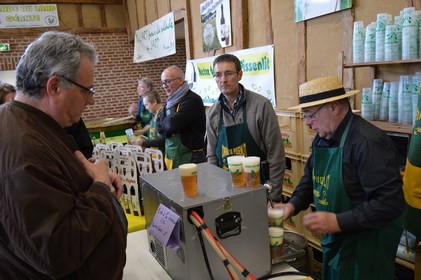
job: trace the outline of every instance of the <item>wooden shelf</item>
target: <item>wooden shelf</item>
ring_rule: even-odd
[[[343,68],[348,68],[367,67],[371,67],[384,65],[403,64],[408,64],[421,63],[421,59],[416,59],[414,60],[399,60],[391,61],[373,62],[353,63],[344,63]]]
[[[387,122],[383,121],[371,121],[369,122],[381,129],[388,132],[395,132],[407,134],[411,134],[412,132],[412,126],[410,125],[404,125],[396,123]]]
[[[412,263],[402,259],[398,258],[395,259],[395,263],[396,263],[406,268],[414,271],[415,269],[415,265]]]

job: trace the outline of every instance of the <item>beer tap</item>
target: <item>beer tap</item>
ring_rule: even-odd
[[[267,160],[265,160],[261,162],[261,167],[264,183],[263,185],[266,189],[267,194],[267,198],[271,206],[271,208],[274,208],[274,204],[273,202],[270,194],[271,194],[273,190],[273,186],[270,180],[270,175],[269,164]]]

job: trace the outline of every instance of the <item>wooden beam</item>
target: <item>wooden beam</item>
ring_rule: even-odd
[[[186,59],[188,60],[192,59],[193,55],[193,47],[192,49],[193,43],[193,39],[191,35],[192,33],[192,26],[191,28],[192,22],[190,14],[191,12],[190,4],[190,0],[184,0],[184,25],[185,39]]]
[[[131,28],[130,19],[128,9],[129,9],[128,4],[128,0],[123,0],[123,12],[124,20],[125,24],[126,32],[128,35],[128,41],[130,42],[134,35]]]
[[[76,4],[75,7],[76,5],[76,10],[78,22],[78,27],[84,27],[83,18],[82,10],[81,8],[81,4]]]
[[[353,31],[354,13],[354,9],[348,9],[341,12],[342,14],[342,42],[344,55],[343,59],[344,63],[348,63],[352,61],[352,41]],[[355,84],[354,69],[344,69],[343,72],[343,80],[342,80],[344,88],[347,90],[355,89]]]
[[[263,2],[265,15],[266,27],[266,43],[269,44],[274,44],[274,36],[272,23],[271,10],[271,0],[264,0]]]
[[[106,28],[107,26],[107,21],[105,7],[103,4],[100,4],[100,12],[101,22],[101,26],[102,28]]]
[[[306,67],[307,63],[306,58],[306,23],[307,22],[304,21],[297,23],[297,49],[298,47],[297,54],[297,91],[296,91],[298,94],[298,86],[303,83],[307,81],[306,72]]]
[[[158,19],[159,19],[159,18],[158,3],[156,3],[160,0],[155,0],[154,4],[155,12],[155,20]]]
[[[173,11],[174,15],[174,22],[180,22],[184,20],[186,16],[186,12],[184,9],[182,10]]]
[[[90,28],[76,27],[72,28],[66,27],[60,27],[56,28],[18,28],[14,29],[10,28],[6,29],[0,29],[0,36],[14,36],[19,35],[24,36],[31,35],[39,35],[45,32],[50,30],[54,30],[66,32],[70,32],[76,34],[100,33],[122,33],[126,34],[126,28]]]
[[[76,3],[83,4],[122,4],[124,0],[56,0],[54,1],[49,1],[54,3],[51,4],[78,4]],[[12,4],[16,5],[25,4],[49,4],[48,1],[42,0],[18,0],[20,1],[12,0],[2,0],[1,4]]]
[[[234,44],[233,44],[236,48],[238,50],[244,49],[248,48],[249,39],[248,35],[249,33],[248,18],[248,1],[246,0],[237,0],[231,2],[235,2],[235,9],[237,17],[236,16],[237,20],[235,24],[235,28],[233,34],[235,36],[232,36]]]

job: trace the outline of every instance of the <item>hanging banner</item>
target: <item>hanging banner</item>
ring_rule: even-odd
[[[273,45],[266,46],[236,51],[231,53],[239,58],[242,67],[243,75],[240,82],[245,88],[262,95],[269,99],[274,107],[276,107],[276,102],[274,82],[274,74]],[[213,62],[216,56],[192,60],[188,60],[186,66],[185,79],[192,90],[201,96],[205,105],[210,106],[218,100],[220,93],[213,75]]]
[[[201,20],[202,26],[202,39],[203,51],[206,52],[224,47],[230,46],[232,45],[230,7],[230,0],[208,0],[200,5]]]
[[[142,62],[154,59],[171,55],[176,53],[175,31],[174,16],[173,12],[168,14],[140,29],[135,32],[134,57],[134,63]]]
[[[57,4],[42,4],[36,5],[28,4],[26,5],[0,5],[0,28],[21,28],[44,27],[59,26],[59,21],[57,8]]]
[[[307,20],[313,18],[321,16],[335,12],[350,8],[352,7],[352,0],[322,0],[324,1],[316,0],[294,0],[294,8],[295,22],[299,22]]]

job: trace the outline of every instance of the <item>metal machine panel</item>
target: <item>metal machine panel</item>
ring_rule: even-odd
[[[198,164],[198,195],[192,198],[184,197],[178,169],[140,176],[141,190],[144,201],[146,228],[150,225],[160,204],[164,205],[179,215],[181,220],[180,248],[175,251],[164,247],[152,236],[148,234],[148,240],[150,244],[150,251],[173,279],[205,279],[209,278],[195,225],[188,221],[188,214],[191,209],[199,209],[203,211],[203,219],[213,234],[234,257],[248,270],[256,277],[260,277],[269,274],[271,265],[268,231],[266,189],[262,187],[255,189],[232,187],[229,172],[208,163]],[[215,220],[218,216],[231,211],[235,211],[241,214],[242,221],[240,234],[222,239],[217,236],[216,231]],[[205,245],[211,267],[215,279],[230,279],[226,270],[213,248],[205,240]]]

